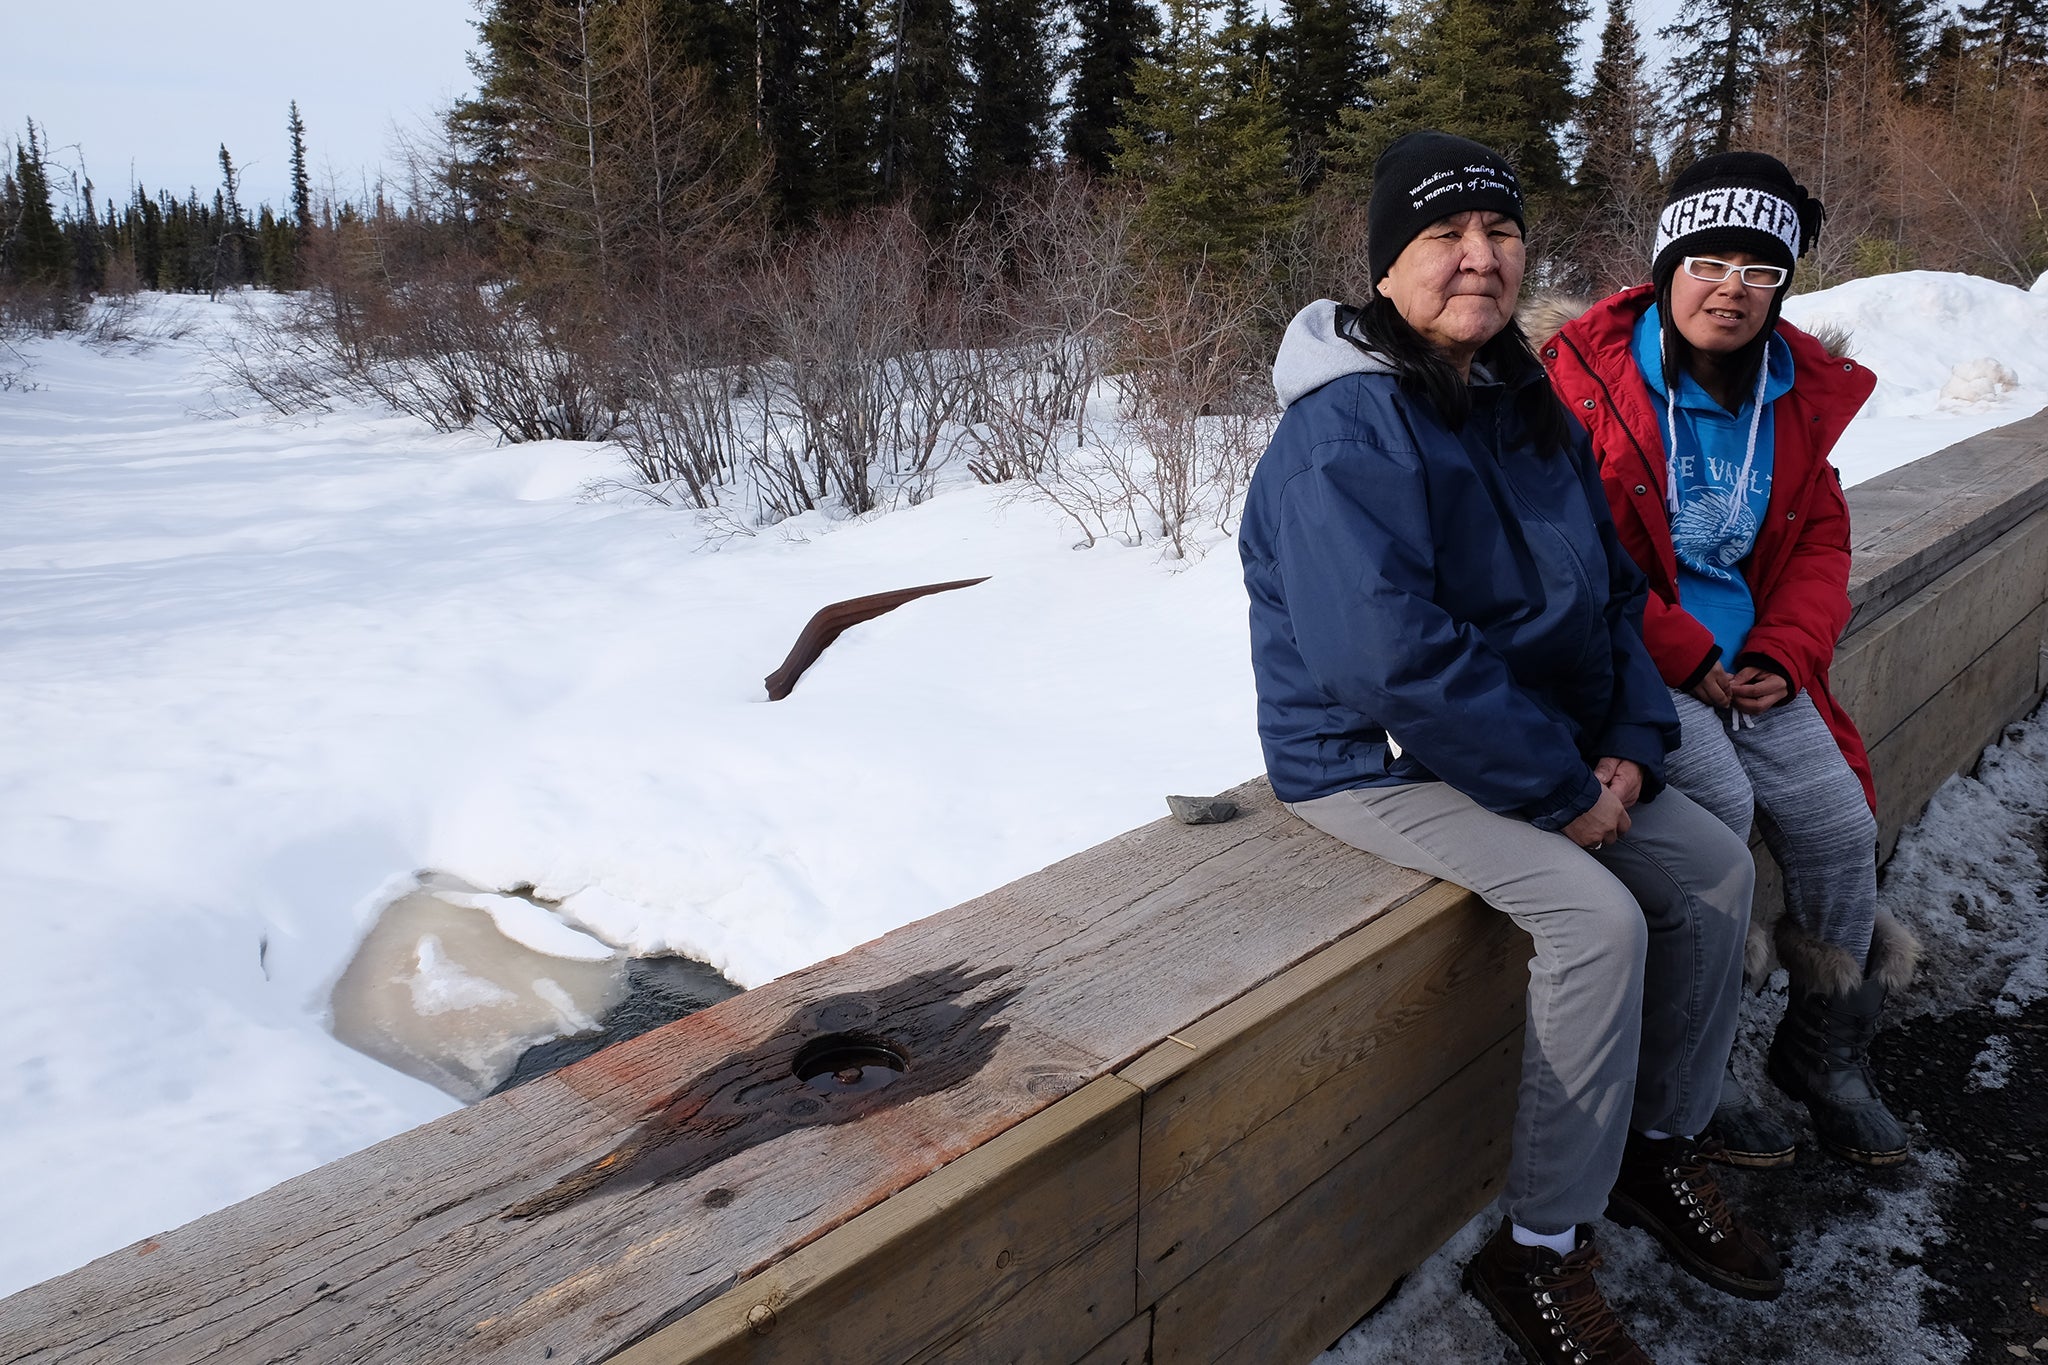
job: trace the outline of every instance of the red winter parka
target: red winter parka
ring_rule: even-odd
[[[1855,362],[1830,355],[1816,339],[1781,320],[1776,329],[1794,356],[1794,387],[1770,405],[1774,429],[1774,472],[1767,510],[1750,555],[1739,564],[1753,597],[1757,619],[1743,647],[1782,665],[1794,694],[1808,692],[1874,807],[1875,793],[1865,745],[1850,718],[1829,692],[1828,675],[1836,644],[1849,618],[1850,522],[1839,478],[1826,457],[1875,386],[1875,375]],[[1651,655],[1667,685],[1679,688],[1703,671],[1715,647],[1712,633],[1678,605],[1676,559],[1665,502],[1665,450],[1659,404],[1640,374],[1630,348],[1634,326],[1656,299],[1646,284],[1601,301],[1540,346],[1560,399],[1589,430],[1620,539],[1650,580],[1643,632]]]

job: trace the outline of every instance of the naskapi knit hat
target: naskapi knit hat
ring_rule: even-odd
[[[1368,212],[1368,265],[1372,282],[1377,285],[1406,246],[1432,222],[1472,209],[1498,212],[1526,227],[1522,196],[1515,172],[1500,154],[1474,141],[1438,131],[1420,131],[1404,135],[1389,146],[1375,162]]]
[[[1790,270],[1812,245],[1825,216],[1822,206],[1777,158],[1758,152],[1731,152],[1707,156],[1687,167],[1674,181],[1659,218],[1653,256],[1652,279],[1660,283],[1669,278],[1684,257],[1741,251]]]

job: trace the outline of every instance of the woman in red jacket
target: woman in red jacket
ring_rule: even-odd
[[[1918,944],[1891,919],[1877,916],[1874,791],[1862,738],[1828,690],[1828,665],[1848,617],[1849,519],[1838,476],[1826,457],[1875,384],[1870,373],[1779,318],[1794,266],[1821,226],[1822,208],[1773,156],[1731,152],[1697,161],[1675,180],[1660,217],[1651,282],[1600,302],[1541,348],[1560,396],[1589,429],[1620,536],[1651,582],[1644,637],[1680,713],[1682,745],[1670,758],[1669,780],[1747,838],[1754,815],[1784,875],[1786,910],[1774,937],[1792,981],[1791,1004],[1770,1045],[1768,1075],[1807,1107],[1822,1146],[1851,1161],[1878,1166],[1904,1160],[1908,1138],[1878,1093],[1866,1056],[1887,994],[1909,981]],[[1795,1142],[1730,1076],[1713,1126],[1729,1160],[1748,1165],[1788,1164]]]

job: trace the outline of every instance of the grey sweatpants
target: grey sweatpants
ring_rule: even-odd
[[[1746,843],[1753,809],[1759,818],[1765,842],[1784,875],[1786,910],[1806,933],[1845,950],[1859,965],[1867,959],[1877,907],[1876,850],[1877,825],[1860,784],[1807,693],[1757,716],[1755,725],[1730,731],[1728,714],[1675,689],[1671,694],[1681,722],[1682,745],[1668,760],[1669,782],[1716,815]]]
[[[1629,1128],[1692,1135],[1702,1131],[1715,1109],[1734,1032],[1754,868],[1745,846],[1722,822],[1673,789],[1632,809],[1633,827],[1619,842],[1595,853],[1519,819],[1493,814],[1446,784],[1434,782],[1346,791],[1289,806],[1312,825],[1355,847],[1468,888],[1513,918],[1535,941],[1526,1001],[1526,1031],[1510,1168],[1500,1203],[1505,1215],[1531,1231],[1556,1234],[1602,1215]]]

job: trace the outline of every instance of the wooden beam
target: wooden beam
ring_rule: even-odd
[[[1959,564],[1843,644],[1831,669],[1835,694],[1855,719],[1868,745],[1877,745],[2048,597],[2048,509],[2035,514]]]
[[[1359,1147],[1522,1021],[1530,943],[1512,921],[1461,889],[1439,883],[1324,952],[1176,1036],[1186,1042],[1161,1045],[1118,1074],[1147,1090],[1140,1246],[1141,1301],[1155,1301]]]
[[[973,1343],[1001,1339],[1006,1359],[1072,1362],[1136,1313],[1132,1252],[1135,1232],[1140,1093],[1117,1078],[1105,1077],[996,1138],[610,1360],[612,1365],[889,1365],[918,1358],[981,1358]],[[962,1342],[966,1356],[930,1356],[926,1347]],[[1012,1342],[1030,1346],[1022,1355],[1007,1351]]]
[[[2021,421],[1975,437],[1875,477],[1846,491],[1852,518],[1851,599],[1855,609],[1845,634],[1850,636],[2048,504],[2048,410]]]
[[[2048,604],[2038,606],[1910,715],[1870,752],[1879,798],[1880,842],[1883,856],[1889,856],[1900,832],[1920,817],[1928,799],[1952,773],[1972,771],[1983,748],[1997,741],[2008,722],[2026,715],[2040,699],[2041,650],[2048,621]]]
[[[1251,1365],[1284,1365],[1311,1360],[1384,1296],[1397,1279],[1418,1264],[1498,1193],[1506,1166],[1520,1065],[1520,1028],[1486,1050],[1367,1144],[1358,1149],[1163,1298],[1155,1309],[1154,1365],[1228,1361]]]

